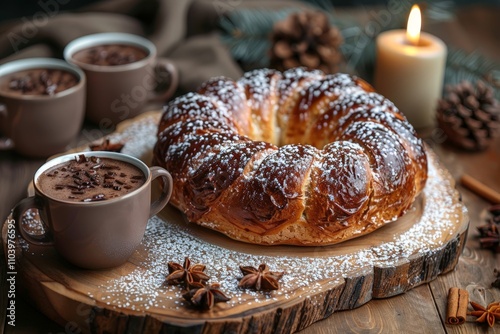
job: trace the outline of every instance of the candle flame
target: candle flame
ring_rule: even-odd
[[[421,14],[419,6],[415,4],[415,5],[412,6],[409,17],[407,27],[407,31],[406,35],[409,42],[413,45],[418,45],[419,43],[421,27]]]

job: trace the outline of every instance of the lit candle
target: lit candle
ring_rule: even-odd
[[[381,33],[377,38],[376,44],[377,54],[374,81],[374,85],[378,92],[391,100],[408,119],[413,126],[417,128],[428,127],[434,125],[437,100],[441,97],[446,59],[446,46],[441,40],[434,36],[420,31],[421,23],[421,15],[418,6],[414,5],[409,16],[407,30],[393,30]]]

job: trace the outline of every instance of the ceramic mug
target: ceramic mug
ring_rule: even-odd
[[[33,157],[46,157],[67,150],[69,145],[76,137],[81,129],[85,111],[85,93],[86,81],[85,74],[78,68],[69,64],[62,60],[49,58],[30,58],[10,62],[0,65],[0,131],[4,137],[0,139],[0,148],[5,149],[13,149],[23,155]],[[16,79],[16,74],[42,70],[62,70],[76,76],[77,82],[74,86],[51,95],[45,94],[25,94],[19,91],[15,91],[9,88],[9,81]]]
[[[88,119],[102,127],[108,127],[126,119],[134,117],[141,113],[146,103],[153,101],[164,102],[175,93],[178,82],[177,70],[171,62],[163,58],[158,58],[155,45],[145,38],[135,35],[123,33],[100,33],[85,36],[75,39],[64,48],[64,57],[66,61],[81,68],[87,76],[87,106],[86,115]],[[129,63],[114,65],[104,65],[85,62],[74,57],[76,53],[96,47],[109,45],[134,47],[146,52],[145,57]],[[158,92],[164,79],[168,79],[170,84],[164,88],[162,92]]]
[[[34,196],[23,199],[13,209],[12,216],[15,221],[17,230],[28,243],[44,246],[53,245],[59,254],[69,262],[80,267],[90,269],[97,269],[114,267],[124,263],[129,258],[140,243],[144,235],[148,219],[157,213],[166,205],[170,198],[172,190],[172,178],[166,170],[160,167],[149,167],[140,160],[128,155],[114,152],[94,151],[95,152],[76,153],[60,156],[48,161],[35,172],[33,180],[35,192]],[[145,182],[136,189],[116,197],[98,201],[73,201],[48,193],[48,188],[42,190],[41,177],[47,177],[48,170],[57,165],[81,158],[80,153],[88,159],[107,158],[137,167],[143,175]],[[25,212],[30,209],[38,209],[45,233],[41,235],[31,235],[22,227],[21,220]],[[151,203],[151,182],[157,178],[161,178],[162,188],[159,198]],[[50,192],[56,192],[57,188],[50,188]]]

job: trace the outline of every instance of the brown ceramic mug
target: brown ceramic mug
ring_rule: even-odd
[[[16,228],[26,241],[32,244],[44,246],[53,245],[59,254],[69,262],[82,268],[93,269],[110,268],[124,263],[139,245],[144,235],[148,219],[160,211],[170,199],[172,188],[172,178],[166,170],[160,167],[149,167],[138,159],[122,153],[96,151],[90,152],[69,154],[57,157],[45,163],[34,175],[33,180],[35,195],[21,200],[13,210],[12,216],[16,223]],[[61,194],[56,193],[62,186],[47,188],[44,178],[51,177],[55,174],[54,170],[68,170],[67,164],[71,162],[76,163],[76,159],[92,159],[110,170],[105,172],[126,176],[125,172],[116,169],[114,165],[119,164],[137,172],[143,178],[137,188],[108,199],[94,201],[76,200],[69,200]],[[31,235],[22,227],[21,220],[25,212],[30,209],[38,209],[45,232],[41,235]],[[153,180],[161,177],[162,189],[160,197],[151,203],[151,184]],[[82,173],[89,173],[82,169]]]
[[[162,103],[166,101],[176,91],[178,80],[177,70],[169,60],[157,57],[156,47],[152,42],[140,36],[123,33],[100,33],[85,36],[75,39],[64,48],[64,57],[66,61],[79,67],[84,71],[87,77],[87,106],[86,115],[89,120],[103,127],[108,127],[126,119],[134,117],[141,113],[148,102],[156,101]],[[125,55],[120,56],[120,50],[116,51],[102,50],[102,57],[97,54],[86,58],[78,57],[80,53],[87,51],[98,53],[101,47],[123,46],[145,52],[141,57],[135,57],[130,62]],[[161,88],[166,79],[170,83],[165,87]],[[108,62],[102,61],[108,55]],[[124,62],[113,61],[118,58]],[[113,52],[117,55],[109,54]]]
[[[81,129],[85,110],[85,91],[86,83],[85,74],[78,68],[69,64],[62,60],[49,58],[30,58],[9,62],[0,66],[0,133],[5,137],[0,139],[0,149],[13,149],[23,155],[33,157],[47,157],[66,150],[68,145],[75,139]],[[48,92],[42,92],[32,93],[22,89],[26,87],[11,87],[17,85],[17,81],[27,83],[22,77],[29,73],[42,70],[63,73],[74,76],[77,84],[61,91],[53,91],[54,86],[49,86]],[[37,78],[33,79],[38,82]]]

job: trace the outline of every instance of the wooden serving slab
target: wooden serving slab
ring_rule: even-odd
[[[338,311],[356,308],[375,298],[384,298],[398,295],[453,269],[464,247],[468,226],[468,217],[452,178],[440,164],[434,154],[429,151],[429,178],[424,190],[408,213],[396,221],[368,235],[329,247],[260,246],[245,244],[190,223],[174,207],[168,207],[150,220],[142,244],[125,265],[108,270],[92,271],[79,269],[67,263],[50,247],[39,247],[28,244],[18,235],[15,269],[17,273],[17,284],[21,285],[26,297],[46,315],[63,326],[84,332],[115,333],[286,333],[298,331]],[[205,263],[212,282],[219,282],[223,291],[231,298],[230,302],[217,304],[211,311],[200,311],[193,309],[182,298],[182,288],[164,284],[168,261],[182,262],[187,255],[195,263]],[[111,142],[121,141],[125,143],[123,152],[138,157],[147,163],[151,162],[153,148],[160,112],[151,112],[121,124],[117,131],[109,136]],[[237,289],[238,280],[241,276],[239,265],[256,266],[266,262],[272,271],[285,271],[280,290],[266,293]],[[35,230],[41,226],[33,214],[26,216],[23,223]],[[7,223],[1,232],[4,246],[7,235]]]

